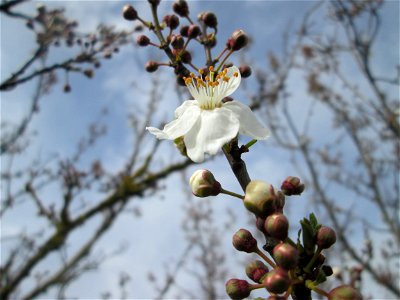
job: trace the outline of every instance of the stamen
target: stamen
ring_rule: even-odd
[[[232,75],[234,75],[234,77],[238,77],[239,73],[238,75],[238,72],[236,72]]]

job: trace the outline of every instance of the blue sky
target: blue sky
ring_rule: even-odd
[[[17,161],[16,166],[23,167],[38,157],[44,159],[54,152],[63,158],[70,155],[86,127],[97,118],[104,107],[110,111],[104,120],[108,127],[107,133],[81,163],[88,166],[93,159],[100,159],[106,168],[112,172],[118,171],[129,154],[132,141],[127,114],[142,109],[151,86],[151,77],[157,77],[161,82],[163,94],[157,115],[157,119],[170,120],[179,101],[176,94],[172,72],[150,74],[143,71],[143,66],[137,64],[137,59],[143,64],[151,57],[146,48],[138,48],[127,45],[111,61],[106,61],[91,80],[79,75],[71,76],[72,91],[68,95],[62,92],[63,80],[53,88],[52,93],[41,100],[40,113],[35,117],[29,130],[38,132],[28,154]],[[143,212],[143,218],[134,218],[130,215],[123,215],[102,240],[96,249],[97,253],[109,253],[122,243],[130,244],[128,250],[121,255],[106,261],[97,272],[89,273],[71,285],[69,295],[81,298],[97,298],[102,291],[109,290],[117,297],[118,274],[121,270],[132,276],[132,284],[128,289],[129,296],[136,299],[154,297],[154,289],[148,282],[145,274],[150,270],[160,269],[165,262],[176,260],[176,254],[184,250],[183,234],[179,232],[183,216],[182,209],[184,198],[180,189],[181,177],[174,174],[166,183],[163,200],[157,195],[137,204]],[[267,53],[282,51],[282,32],[287,28],[296,29],[303,15],[316,2],[312,1],[191,1],[191,17],[195,19],[199,12],[211,10],[217,14],[219,26],[218,33],[220,45],[215,48],[221,50],[225,41],[235,29],[243,29],[253,37],[253,42],[247,53],[251,60],[253,68],[264,68],[267,64]],[[124,20],[120,15],[121,9],[125,2],[107,1],[45,1],[51,7],[65,6],[67,16],[79,20],[81,32],[90,32],[100,21],[120,28],[129,29],[132,24]],[[33,45],[34,39],[22,23],[11,21],[1,16],[1,79],[3,79],[30,54],[34,47],[20,45]],[[266,141],[255,144],[253,152],[246,157],[249,171],[253,178],[266,180],[277,186],[288,175],[294,175],[293,165],[280,163],[286,155],[269,146],[273,141]],[[383,31],[378,40],[378,45],[386,45],[374,51],[376,71],[383,74],[393,72],[393,65],[399,62],[399,2],[389,0],[384,7]],[[24,116],[34,85],[29,83],[13,91],[1,94],[1,120],[17,120]],[[20,230],[29,230],[40,225],[29,206],[21,206],[2,220],[2,235],[12,234]],[[209,162],[202,164],[200,168],[209,168],[222,183],[225,188],[239,192],[240,188],[223,158],[219,157]],[[222,196],[215,199],[213,203],[217,215],[223,215],[228,202],[238,216],[236,228],[247,227],[248,215],[238,203],[227,197]],[[301,99],[306,97],[306,90],[300,74],[295,74],[290,78],[289,87],[298,100],[293,108],[302,112]],[[311,211],[307,197],[294,198],[295,205],[289,204],[294,222]],[[179,159],[179,154],[165,141],[162,146],[166,155],[160,155],[160,160]],[[320,110],[314,125],[321,131],[316,135],[323,139],[326,125],[324,112]],[[145,19],[150,15],[146,0],[132,3]],[[227,254],[231,256],[230,233],[224,238]],[[167,13],[172,2],[162,2],[160,15]],[[38,1],[20,7],[27,12],[32,12]],[[233,276],[245,277],[240,268],[232,267]],[[69,53],[62,50],[49,59],[56,60]],[[255,87],[255,79],[254,75],[245,81],[250,88]],[[322,14],[317,17],[319,26],[325,26],[329,30],[329,20],[321,24]],[[245,94],[239,90],[234,95],[246,103]],[[53,197],[56,192],[55,186],[44,196]],[[193,55],[195,61],[202,57],[202,52],[198,51]],[[190,285],[190,276],[178,279]],[[199,166],[188,168],[187,177]],[[240,54],[231,59],[237,64],[240,60]],[[50,258],[45,264],[51,265],[54,258]],[[72,236],[71,244],[80,238]],[[349,66],[348,72],[354,72],[353,66]],[[2,159],[2,167],[8,163]],[[215,56],[219,51],[213,50]]]

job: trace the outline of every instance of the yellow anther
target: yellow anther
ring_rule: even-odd
[[[195,74],[191,72],[190,75],[190,77],[193,77],[191,78],[195,77]]]
[[[212,72],[214,71],[214,67],[213,66],[209,66],[209,71]]]
[[[236,72],[232,75],[234,75],[234,77],[238,77],[239,73],[238,75],[238,72]]]
[[[199,69],[198,72],[201,76],[202,75],[204,74],[204,70],[203,69]]]
[[[225,82],[228,82],[230,78],[231,77],[224,76],[223,79]]]
[[[205,79],[205,81],[210,81],[210,80],[209,76],[206,76]]]

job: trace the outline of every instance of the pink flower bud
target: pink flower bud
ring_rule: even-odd
[[[153,61],[148,61],[145,66],[146,71],[149,72],[154,72],[158,69],[158,65],[159,66],[157,62]]]
[[[279,213],[275,213],[275,214],[268,216],[268,217],[265,222],[264,226],[267,233],[272,237],[280,240],[284,240],[287,238],[288,234],[289,223],[287,219],[283,214]]]
[[[275,260],[278,265],[279,266],[287,270],[294,269],[297,265],[299,256],[298,251],[296,248],[291,245],[287,243],[281,243],[277,245],[276,245],[273,250],[273,256]]]
[[[171,44],[174,49],[181,49],[184,45],[184,40],[182,36],[180,35],[173,35],[171,39]]]
[[[295,195],[299,195],[303,192],[305,187],[304,184],[301,183],[299,178],[295,177],[289,176],[284,181],[281,186],[281,189],[284,194],[288,196]]]
[[[279,267],[278,267],[267,274],[263,282],[266,288],[270,293],[279,294],[283,293],[284,292],[289,288],[290,284],[290,279],[288,274],[287,271]]]
[[[204,169],[194,172],[189,181],[193,194],[198,197],[203,197],[214,196],[218,195],[221,191],[221,187],[220,183],[216,180],[211,172],[207,170]]]
[[[130,5],[125,5],[122,12],[123,16],[126,20],[131,21],[136,20],[138,16],[137,11]]]
[[[212,12],[205,12],[201,14],[201,18],[200,18],[203,23],[207,26],[211,28],[216,28],[218,23],[218,21],[216,15]]]
[[[275,190],[272,185],[269,184],[262,181],[257,180],[253,180],[247,185],[244,200],[244,204],[247,209],[255,214],[256,216],[265,217],[275,212],[276,208],[276,195]]]
[[[329,292],[328,297],[329,300],[360,300],[363,298],[362,297],[359,292],[352,287],[348,285],[342,285],[335,288]]]
[[[188,29],[188,37],[191,39],[193,39],[197,37],[201,32],[200,26],[192,24],[194,25],[190,25]]]
[[[331,228],[326,226],[321,226],[323,227],[320,227],[317,233],[316,240],[316,244],[322,249],[326,249],[332,246],[336,241],[336,235],[335,231]]]
[[[239,229],[234,235],[232,241],[233,246],[239,251],[241,251],[249,253],[256,251],[257,247],[257,242],[256,240],[248,230],[244,229]]]
[[[185,25],[181,27],[180,30],[180,34],[185,37],[188,37],[188,33],[189,27],[188,25]]]
[[[187,2],[184,0],[177,0],[173,5],[173,9],[175,13],[182,17],[185,17],[189,15],[189,8]]]
[[[144,47],[149,45],[150,43],[150,39],[145,35],[140,35],[137,39],[137,41],[136,39],[138,45]]]
[[[251,67],[247,65],[243,65],[239,67],[239,70],[242,78],[246,78],[250,76],[252,72],[251,68],[249,68]]]
[[[247,281],[238,279],[230,279],[225,284],[227,293],[231,299],[243,299],[249,296],[251,291],[249,283]]]
[[[264,275],[268,273],[269,271],[268,267],[262,262],[260,260],[256,260],[256,261],[249,263],[246,267],[246,273],[248,277],[252,280],[257,283],[261,283],[264,276]]]
[[[173,30],[177,28],[178,27],[180,22],[179,21],[179,17],[174,14],[172,15],[165,15],[163,19],[166,24],[169,28]]]
[[[247,35],[243,30],[239,29],[239,30],[234,31],[229,39],[227,44],[228,48],[234,51],[237,51],[244,47],[248,44],[248,40],[249,40]]]
[[[184,63],[190,63],[192,59],[191,53],[189,51],[185,50],[181,53],[180,52],[181,61]]]

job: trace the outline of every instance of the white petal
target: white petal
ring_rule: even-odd
[[[188,101],[184,101],[175,111],[175,118],[179,118],[188,108],[195,105],[197,106],[197,101],[195,100],[186,100]]]
[[[200,108],[196,105],[190,105],[180,111],[179,112],[179,117],[171,122],[165,125],[162,131],[156,128],[152,127],[147,127],[146,129],[160,139],[170,139],[172,140],[185,135],[193,126],[196,122],[200,115]],[[182,107],[181,105],[177,110]]]
[[[256,116],[249,107],[237,101],[231,101],[224,104],[223,107],[232,111],[237,117],[240,123],[240,127],[239,132],[242,134],[247,135],[254,138],[254,139],[261,140],[265,139],[269,137],[269,130],[262,125],[258,120]]]
[[[220,91],[218,91],[222,94],[222,98],[230,95],[237,89],[240,84],[241,80],[241,77],[239,69],[235,66],[234,66],[227,68],[227,74],[225,75],[231,79],[226,83],[222,81],[222,83],[219,87],[220,87]],[[235,73],[237,73],[237,77],[234,76]]]
[[[202,110],[200,117],[188,133],[184,136],[184,140],[187,150],[188,155],[194,162],[202,162],[204,159],[204,154],[207,153],[214,156],[222,146],[234,138],[237,134],[239,130],[239,124],[238,120],[231,111],[223,108],[218,108],[213,110]]]

